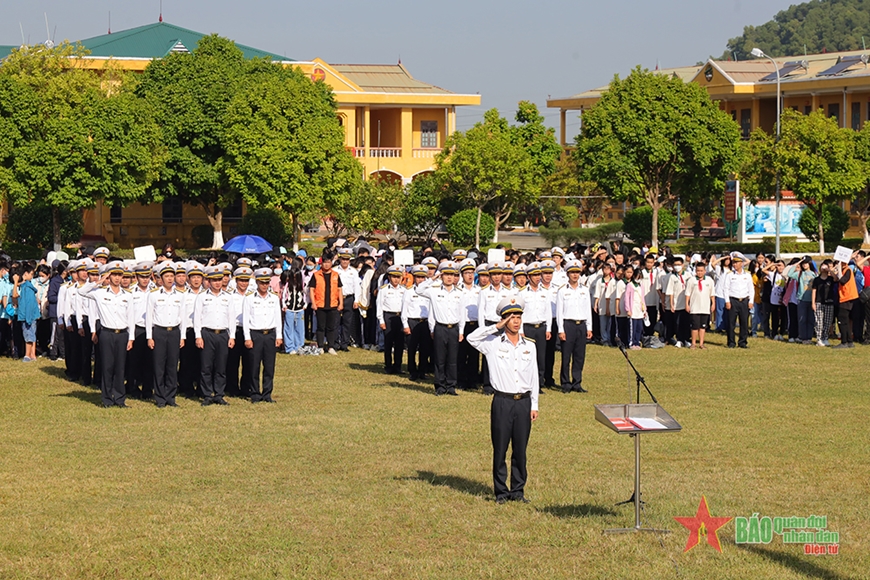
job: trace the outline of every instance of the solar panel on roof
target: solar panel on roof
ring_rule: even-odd
[[[866,65],[868,63],[868,59],[867,55],[856,55],[858,56],[841,57],[835,65],[817,74],[817,76],[831,76],[843,73],[852,67],[858,64],[862,64]]]
[[[768,75],[760,79],[760,82],[773,81],[777,80],[777,76],[781,79],[786,77],[793,73],[799,69],[807,70],[808,66],[807,61],[792,61],[784,64],[782,68],[778,70],[778,72],[768,74]]]

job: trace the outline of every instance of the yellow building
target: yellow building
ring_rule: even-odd
[[[776,67],[767,59],[740,61],[716,61],[712,59],[701,65],[658,70],[653,72],[669,75],[701,85],[707,90],[711,98],[740,125],[742,137],[746,139],[758,127],[772,134],[775,130],[776,120],[777,70],[779,74],[783,110],[789,107],[806,115],[821,108],[828,117],[836,118],[841,126],[859,130],[870,117],[870,51],[854,51],[776,58]],[[547,107],[560,109],[560,141],[563,146],[571,147],[566,138],[566,116],[573,111],[579,114],[582,122],[582,112],[594,105],[608,88],[604,86],[564,98],[555,98],[547,101]],[[853,215],[851,227],[858,228],[858,220]],[[857,229],[852,229],[846,235],[857,235]]]
[[[407,183],[419,175],[432,171],[435,157],[456,127],[456,106],[480,105],[480,95],[455,93],[415,79],[403,65],[331,64],[319,59],[297,61],[243,45],[238,45],[247,58],[268,57],[287,66],[295,66],[316,81],[324,81],[332,87],[338,106],[338,117],[345,130],[345,144],[363,166],[367,177],[378,176]],[[209,225],[204,209],[172,201],[163,204],[133,205],[123,208],[109,208],[100,204],[85,213],[85,234],[129,247],[169,240],[182,247],[193,245],[191,230],[198,225]],[[141,73],[152,60],[174,53],[192,51],[203,35],[162,21],[128,30],[86,39],[80,43],[92,53],[82,61],[86,67],[101,70],[110,62],[116,67]],[[244,205],[240,202],[224,212],[224,237],[232,237],[244,211]],[[12,47],[0,47],[0,58],[9,51]]]

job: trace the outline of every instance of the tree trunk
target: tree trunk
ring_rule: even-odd
[[[292,232],[293,246],[292,248],[294,252],[298,252],[300,239],[301,238],[297,214],[293,213],[292,216]]]
[[[223,247],[224,243],[222,228],[222,210],[215,205],[210,208],[207,208],[207,214],[210,224],[214,228],[213,236],[212,249],[219,249]]]
[[[658,223],[659,203],[651,203],[652,211],[652,216],[651,247],[659,248],[658,237]],[[637,244],[642,244],[644,240],[632,240]]]
[[[825,251],[824,241],[823,218],[823,209],[820,203],[819,205],[817,220],[818,224],[819,246],[819,250],[820,254],[824,255]]]
[[[478,206],[475,234],[475,248],[480,248],[480,229],[482,210],[482,206]]]
[[[56,206],[52,206],[52,218],[53,240],[53,248],[55,252],[63,250],[62,249],[61,230],[59,208]]]
[[[499,230],[498,223],[496,220],[496,226],[494,230],[494,234],[491,243],[496,244],[498,243],[499,239]]]

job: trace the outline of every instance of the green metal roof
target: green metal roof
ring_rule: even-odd
[[[8,46],[4,45],[0,45],[0,60],[4,59],[11,54],[12,50],[18,48],[18,46],[14,46],[12,45]]]
[[[158,22],[83,40],[79,42],[91,52],[91,56],[122,58],[162,58],[173,52],[193,52],[204,34],[190,30],[164,22]],[[237,44],[247,58],[267,57],[277,61],[287,61],[292,59],[243,45]]]

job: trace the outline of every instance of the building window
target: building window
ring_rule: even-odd
[[[242,201],[240,197],[223,210],[223,220],[229,222],[240,222],[242,219]]]
[[[751,131],[751,109],[741,109],[740,116],[740,122],[742,137],[744,139],[748,139],[750,135]]]
[[[804,108],[804,114],[806,115],[810,115],[812,111],[812,106],[810,105],[805,105]]]
[[[122,206],[116,205],[111,207],[110,212],[110,223],[114,224],[122,222]]]
[[[833,103],[828,105],[828,117],[836,119],[839,124],[840,113],[839,104]]]
[[[181,223],[183,212],[183,205],[181,200],[177,198],[167,198],[162,205],[162,218],[164,223]]]
[[[731,113],[732,120],[736,122],[737,120],[737,112],[736,110],[732,110]]]
[[[853,130],[857,131],[860,129],[861,121],[861,102],[857,102],[852,104],[851,125]]]
[[[421,121],[421,148],[438,148],[438,125],[437,121]]]

